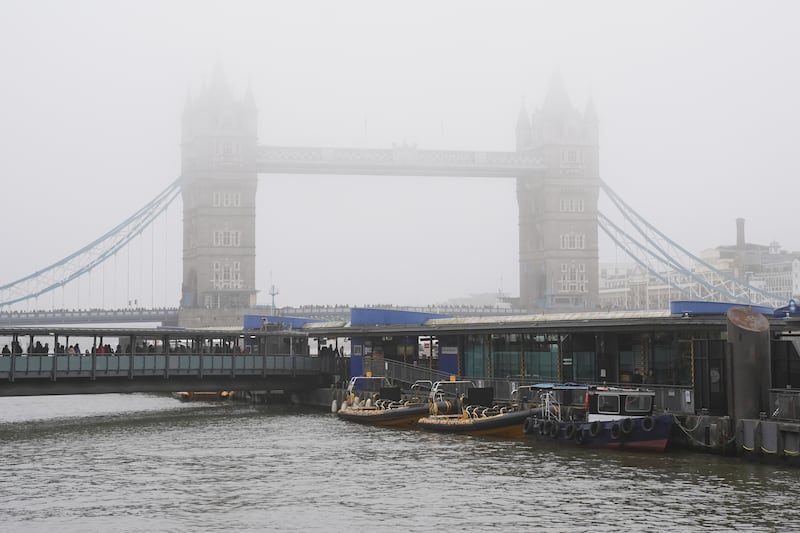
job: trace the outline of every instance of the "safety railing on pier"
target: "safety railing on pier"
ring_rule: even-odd
[[[0,356],[0,378],[12,381],[20,379],[48,379],[52,381],[77,378],[120,377],[132,378],[158,375],[167,378],[171,376],[241,376],[313,374],[328,371],[320,358],[292,355],[210,354],[181,354],[101,355],[93,354],[88,356],[59,354],[59,355]]]
[[[437,381],[449,379],[450,374],[443,372],[421,365],[413,365],[383,358],[370,361],[370,367],[364,369],[371,371],[373,375],[377,376],[384,375],[394,383],[398,383],[404,385],[410,385],[417,381],[424,380]],[[366,367],[367,361],[364,362]]]
[[[767,414],[772,418],[779,419],[800,420],[800,390],[790,389],[774,389],[770,391],[770,403],[772,412]]]

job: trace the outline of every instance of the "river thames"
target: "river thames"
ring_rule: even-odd
[[[0,520],[4,531],[520,531],[627,531],[704,530],[797,531],[800,527],[800,470],[752,464],[733,458],[678,452],[656,455],[555,447],[533,442],[509,441],[367,427],[343,422],[323,410],[274,405],[180,403],[166,395],[113,395],[13,398],[0,398],[0,449],[4,458],[0,476]]]

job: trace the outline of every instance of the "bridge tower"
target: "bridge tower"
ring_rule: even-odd
[[[241,310],[254,306],[256,298],[255,269],[255,200],[257,184],[256,158],[257,148],[257,108],[250,88],[242,99],[233,98],[220,64],[216,66],[211,81],[196,98],[188,97],[182,119],[182,186],[184,238],[183,243],[183,276],[181,300],[182,322],[189,324],[182,315],[202,315],[204,310]]]
[[[552,77],[543,106],[529,117],[523,105],[516,127],[517,152],[534,152],[546,168],[543,174],[517,177],[517,193],[519,215],[520,307],[530,310],[561,310],[595,308],[599,300],[598,198],[600,191],[598,121],[591,97],[583,113],[576,110],[570,102],[560,72]]]

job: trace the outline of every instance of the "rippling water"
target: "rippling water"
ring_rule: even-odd
[[[230,404],[182,404],[168,397],[149,395],[0,398],[0,522],[4,531],[268,531],[525,531],[543,529],[558,531],[614,531],[715,530],[792,531],[800,529],[800,471],[750,464],[737,459],[686,453],[650,455],[547,446],[540,443],[516,442],[367,427],[343,422],[324,412],[287,406],[257,406]]]

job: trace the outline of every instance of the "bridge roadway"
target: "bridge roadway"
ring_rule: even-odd
[[[404,144],[388,149],[337,148],[325,147],[269,146],[263,145],[258,147],[256,164],[258,173],[299,174],[368,175],[422,176],[481,177],[514,178],[543,176],[547,168],[541,156],[525,152],[440,150],[420,150],[413,145]],[[238,166],[240,161],[218,161],[219,166]]]
[[[119,342],[124,348],[116,354],[101,354],[92,349],[85,355],[62,353],[3,355],[0,359],[0,396],[16,396],[109,393],[241,390],[302,391],[328,385],[335,370],[333,361],[299,352],[307,344],[307,334],[297,333],[253,331],[244,332],[172,329],[138,330],[40,328],[0,328],[0,338],[16,340],[26,353],[28,345],[43,341],[57,345],[78,340],[93,346]],[[134,346],[133,353],[128,353],[127,346]],[[281,353],[283,347],[290,353]]]

